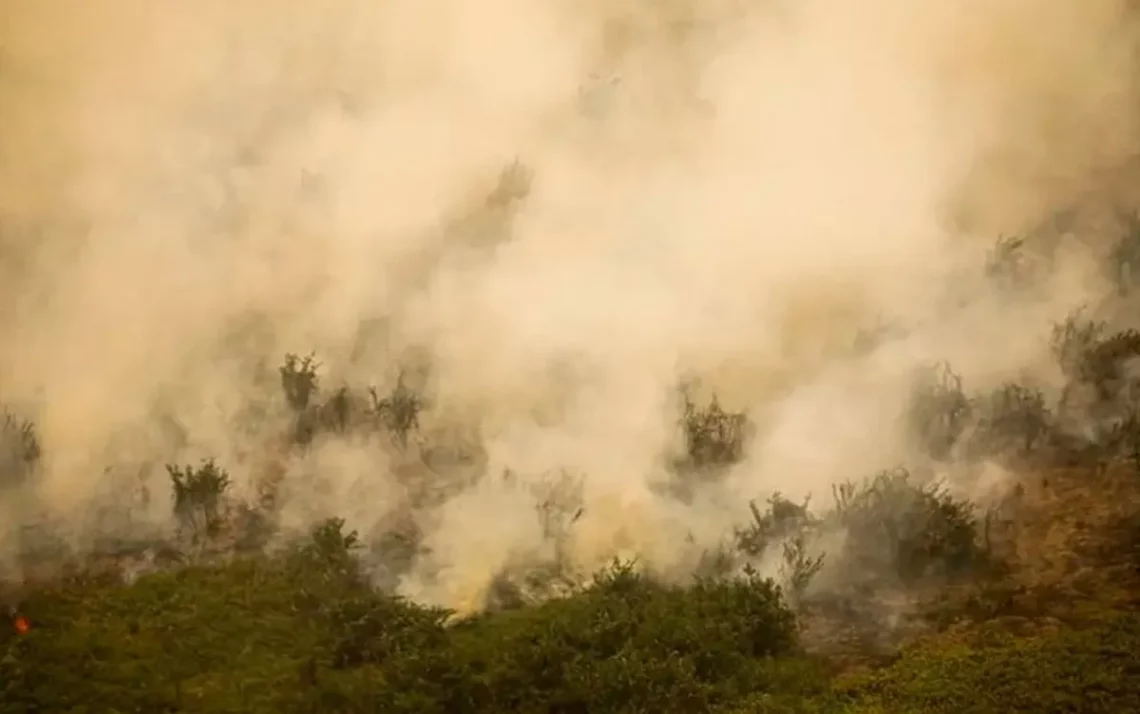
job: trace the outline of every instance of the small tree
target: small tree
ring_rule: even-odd
[[[222,526],[224,514],[224,495],[231,482],[228,473],[212,459],[207,459],[199,467],[167,465],[167,470],[173,486],[174,512],[184,532],[189,532],[193,544],[200,545],[218,534]]]
[[[687,392],[683,392],[682,413],[680,423],[684,435],[687,454],[685,466],[692,469],[721,468],[734,464],[742,458],[747,434],[747,417],[742,413],[734,413],[724,410],[714,395],[706,408],[698,407]]]
[[[313,354],[301,358],[294,354],[286,354],[283,366],[279,368],[282,389],[288,406],[294,413],[293,439],[296,444],[307,445],[312,441],[319,426],[321,413],[313,402],[319,390],[319,379],[317,372],[320,365]]]
[[[943,459],[948,456],[966,427],[971,416],[972,406],[963,390],[961,377],[954,372],[948,364],[942,363],[926,370],[921,374],[908,411],[911,430],[919,445],[934,459]]]
[[[417,392],[407,386],[404,374],[401,373],[393,390],[385,397],[380,397],[376,388],[370,388],[373,414],[401,447],[406,447],[409,434],[419,428],[419,416],[423,408],[423,401]]]
[[[291,353],[286,355],[283,366],[279,368],[282,389],[288,405],[296,412],[302,412],[308,408],[319,387],[319,379],[317,373],[319,365],[313,353],[303,358]]]
[[[19,418],[6,409],[0,409],[0,487],[21,485],[35,468],[41,457],[41,447],[34,425],[31,421]]]
[[[1023,238],[1001,237],[995,244],[987,259],[985,269],[986,276],[1002,290],[1014,291],[1021,290],[1030,285],[1033,277],[1029,262],[1026,258],[1024,250],[1027,241]]]
[[[1038,446],[1049,434],[1052,422],[1051,415],[1043,394],[1039,391],[1011,383],[996,390],[980,401],[978,408],[979,415],[970,445],[976,455],[997,455],[1013,449],[1026,453]]]
[[[1086,310],[1082,307],[1070,313],[1063,322],[1053,326],[1050,345],[1053,355],[1065,376],[1073,380],[1083,380],[1087,357],[1104,335],[1107,325],[1102,321],[1095,321],[1086,317]]]
[[[1119,294],[1124,295],[1132,291],[1140,280],[1140,213],[1131,211],[1120,215],[1122,227],[1121,235],[1108,257],[1107,272],[1116,285]]]

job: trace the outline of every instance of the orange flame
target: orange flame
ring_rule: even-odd
[[[24,635],[30,631],[30,623],[26,617],[22,616],[18,616],[14,622],[14,627],[19,634]]]

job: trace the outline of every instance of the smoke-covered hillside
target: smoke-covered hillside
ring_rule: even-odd
[[[536,2],[206,0],[177,6],[133,0],[0,0],[0,594],[20,628],[0,634],[0,712],[62,711],[1129,711],[1140,696],[1124,675],[1133,670],[1140,510],[1140,278],[1138,17],[1124,0],[945,2]]]

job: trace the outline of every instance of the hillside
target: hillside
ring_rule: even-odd
[[[192,0],[0,0],[0,714],[250,713],[521,714],[1118,714],[1140,710],[1140,16],[1133,0],[790,0]]]

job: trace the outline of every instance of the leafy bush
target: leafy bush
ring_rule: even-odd
[[[390,656],[382,669],[386,684],[375,693],[377,706],[384,711],[468,712],[517,711],[553,712],[700,711],[749,691],[763,690],[773,682],[767,657],[795,653],[795,624],[790,612],[781,604],[778,590],[768,581],[700,582],[686,589],[657,584],[626,565],[615,565],[580,594],[531,608],[475,618],[452,626],[445,651],[422,648],[398,662]]]
[[[395,597],[364,594],[359,596],[335,602],[327,608],[335,639],[331,653],[331,666],[335,669],[345,669],[370,664],[381,665],[401,658],[412,659],[447,647],[448,632],[443,626],[452,613],[443,609],[418,607]]]
[[[846,573],[845,581],[873,584],[884,579],[910,584],[931,576],[950,577],[966,573],[987,563],[987,555],[978,540],[977,520],[969,502],[953,498],[940,484],[917,484],[908,470],[902,468],[883,472],[859,487],[849,482],[834,488],[835,510],[826,518],[830,523],[839,526],[846,535],[842,551],[835,558]]]
[[[347,575],[356,574],[356,553],[362,547],[356,531],[344,532],[345,520],[337,518],[330,518],[311,528],[309,542],[301,547],[300,554],[325,567]]]

